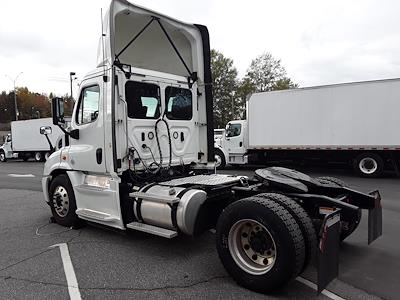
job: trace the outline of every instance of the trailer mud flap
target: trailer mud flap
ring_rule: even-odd
[[[368,244],[370,244],[382,235],[382,213],[381,198],[380,194],[378,190],[372,192],[368,193],[375,198],[375,203],[374,208],[369,209],[368,214]]]
[[[333,212],[325,216],[321,227],[320,236],[320,240],[318,250],[318,277],[317,284],[318,288],[317,290],[318,294],[322,292],[329,283],[338,276],[339,264],[339,255],[340,233],[340,209],[338,209]]]

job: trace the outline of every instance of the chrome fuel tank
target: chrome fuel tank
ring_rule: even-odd
[[[136,197],[134,204],[134,212],[137,219],[147,224],[169,229],[178,229],[182,232],[188,235],[193,235],[195,224],[198,213],[201,206],[207,198],[207,195],[205,191],[198,189],[191,189],[180,187],[172,187],[164,185],[150,185],[144,187],[139,191],[142,197]],[[171,204],[171,199],[173,200],[174,197],[175,199]]]

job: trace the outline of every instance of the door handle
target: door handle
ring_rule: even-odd
[[[96,160],[98,164],[101,164],[102,162],[102,148],[98,148],[96,151]]]

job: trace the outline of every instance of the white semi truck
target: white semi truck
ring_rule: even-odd
[[[83,222],[93,222],[124,231],[133,230],[168,238],[184,235],[195,236],[216,227],[216,246],[223,265],[235,280],[245,287],[260,292],[269,292],[280,287],[300,274],[318,256],[319,284],[320,291],[337,273],[339,239],[344,239],[354,231],[359,223],[362,209],[369,209],[369,243],[381,235],[382,212],[379,192],[363,193],[348,188],[340,181],[330,178],[313,178],[290,169],[272,168],[257,170],[252,178],[219,174],[215,174],[213,124],[209,36],[206,26],[185,23],[147,9],[133,5],[126,0],[114,0],[104,19],[104,30],[101,38],[97,68],[84,77],[74,109],[70,128],[65,130],[65,146],[51,154],[45,165],[42,183],[44,197],[50,208],[55,222],[64,226],[81,226]],[[53,124],[63,125],[64,121],[62,99],[53,98]]]
[[[4,163],[7,159],[18,158],[26,161],[32,157],[35,161],[43,161],[47,159],[56,143],[58,138],[61,136],[62,132],[59,127],[53,124],[52,118],[43,118],[37,119],[15,121],[11,122],[11,134],[9,134],[5,137],[3,145],[0,146],[0,161]],[[41,134],[47,133],[47,138]]]
[[[289,160],[299,161],[342,162],[350,164],[361,175],[367,177],[379,177],[385,169],[390,167],[398,172],[398,163],[400,156],[400,137],[398,133],[400,126],[400,118],[398,114],[400,107],[400,79],[382,80],[350,83],[259,93],[252,94],[247,103],[247,119],[231,121],[227,124],[225,136],[215,146],[216,157],[218,164],[222,167],[226,164],[234,165],[252,163],[266,163],[270,161],[278,161]]]

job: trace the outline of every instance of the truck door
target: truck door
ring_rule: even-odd
[[[105,163],[104,134],[104,116],[102,107],[103,103],[103,85],[102,76],[90,78],[82,82],[78,100],[71,123],[72,129],[79,129],[79,140],[70,139],[69,159],[72,166],[75,170],[80,170],[90,172],[96,172],[101,173],[106,171]]]
[[[225,140],[226,138],[226,147],[229,154],[242,154],[244,151],[244,140],[243,135],[244,137],[242,125],[241,123],[229,123],[227,126]]]

